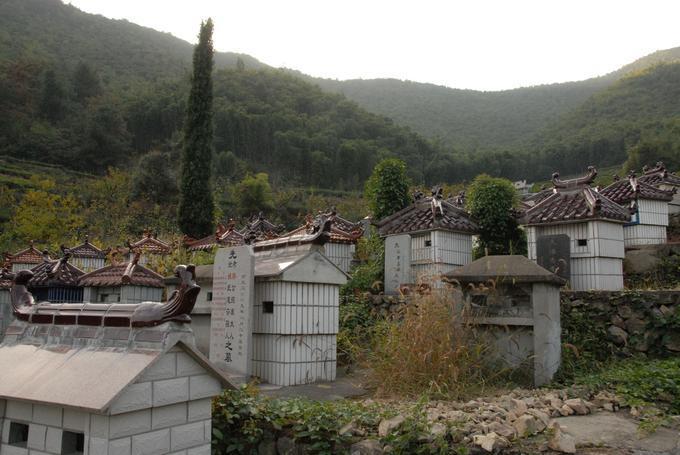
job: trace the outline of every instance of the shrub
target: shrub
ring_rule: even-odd
[[[481,333],[475,329],[470,307],[457,301],[451,292],[437,290],[425,295],[415,295],[409,304],[403,306],[401,317],[380,322],[377,326],[371,361],[375,383],[379,384],[378,394],[387,395],[416,396],[423,393],[454,399],[459,399],[484,386],[485,380],[483,363],[488,350]]]

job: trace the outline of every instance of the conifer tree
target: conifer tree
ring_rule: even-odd
[[[40,106],[41,113],[44,117],[53,122],[58,120],[61,118],[63,106],[63,91],[57,80],[55,72],[52,70],[47,70],[44,75],[43,90]]]
[[[200,238],[213,232],[213,222],[214,206],[211,185],[211,168],[213,133],[212,119],[213,115],[212,71],[213,65],[212,20],[209,19],[201,24],[198,43],[194,50],[192,83],[187,106],[181,164],[180,198],[178,210],[178,224],[183,233],[194,238]]]

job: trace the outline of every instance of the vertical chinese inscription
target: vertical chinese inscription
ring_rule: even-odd
[[[411,239],[409,235],[398,235],[394,236],[390,236],[385,239],[385,294],[397,294],[401,284],[406,284],[410,283],[411,250]]]
[[[218,250],[215,258],[213,270],[213,295],[211,315],[210,360],[218,365],[227,366],[230,370],[246,375],[250,375],[252,328],[252,304],[254,280],[254,257],[251,246],[246,245],[237,247],[223,248]]]
[[[570,239],[568,235],[564,234],[553,235],[539,236],[537,240],[537,264],[546,269],[556,274],[566,280],[570,280]]]

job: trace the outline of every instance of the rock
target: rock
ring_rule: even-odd
[[[297,448],[295,443],[293,439],[285,436],[279,438],[276,443],[277,453],[281,455],[297,455]]]
[[[574,414],[574,410],[570,407],[565,404],[560,408],[560,410],[559,411],[562,416],[568,416]]]
[[[647,325],[645,321],[637,317],[632,317],[627,319],[625,323],[628,333],[642,333],[645,329]]]
[[[353,434],[355,429],[356,429],[356,424],[353,420],[345,425],[341,428],[340,429],[338,433],[341,435],[349,434]]]
[[[664,316],[669,317],[667,316],[672,316],[674,312],[669,307],[665,305],[661,305],[659,308],[660,311]]]
[[[551,427],[552,431],[552,435],[549,440],[548,445],[549,448],[557,452],[573,454],[576,453],[576,448],[575,441],[574,437],[568,434],[564,433],[555,421]]]
[[[513,412],[517,416],[524,414],[528,408],[525,402],[521,400],[515,399],[508,396],[501,397],[500,406],[504,408],[507,412]]]
[[[561,399],[557,398],[554,398],[550,400],[550,405],[553,409],[558,410],[562,407],[564,403],[563,402]]]
[[[505,423],[499,422],[492,422],[488,427],[489,432],[493,432],[499,435],[508,439],[513,439],[516,435],[516,431],[514,427]]]
[[[504,438],[494,432],[489,433],[484,435],[475,435],[473,438],[473,443],[479,446],[486,451],[490,453],[509,446],[509,442]]]
[[[430,435],[436,437],[444,437],[447,433],[448,428],[445,424],[439,423],[434,423],[430,428]]]
[[[627,332],[621,328],[614,325],[611,325],[608,329],[608,333],[609,337],[615,344],[619,346],[623,346],[627,344],[628,336]]]
[[[654,249],[645,249],[630,250],[625,253],[625,260],[624,264],[626,272],[636,274],[648,272],[654,270],[661,262],[661,258],[659,257]]]
[[[618,314],[614,314],[611,318],[611,324],[612,324],[620,328],[625,329],[625,322]]]
[[[535,417],[529,414],[524,414],[517,418],[513,423],[513,425],[519,437],[526,437],[537,433],[542,429],[546,426]]]
[[[404,423],[405,419],[403,415],[398,415],[390,419],[385,419],[380,422],[378,429],[378,434],[381,438],[387,436]]]
[[[366,439],[353,444],[350,447],[350,455],[378,455],[384,453],[382,445],[379,441],[372,439]]]
[[[565,400],[565,405],[572,409],[576,414],[582,415],[586,415],[589,413],[589,409],[586,403],[580,398]]]
[[[257,453],[261,455],[276,455],[277,453],[276,443],[272,440],[262,440],[258,445]]]
[[[680,352],[680,333],[667,333],[663,340],[663,346],[667,349],[674,352]]]
[[[539,424],[539,431],[541,431],[547,427],[549,423],[550,419],[549,415],[537,409],[529,409],[526,413],[535,417],[541,422],[542,426],[542,428]]]

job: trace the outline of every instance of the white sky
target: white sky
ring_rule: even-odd
[[[246,53],[272,66],[292,68],[314,76],[341,79],[389,77],[477,90],[497,90],[547,83],[579,80],[607,73],[656,50],[680,46],[680,1],[674,0],[498,0],[440,1],[362,0],[191,0],[66,0],[82,10],[132,22],[172,34],[194,43],[201,19],[212,17],[215,24],[214,41],[216,50]]]

